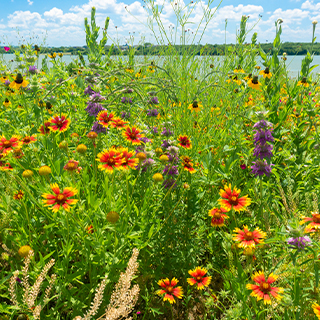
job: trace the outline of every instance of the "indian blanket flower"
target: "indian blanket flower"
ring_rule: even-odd
[[[98,158],[96,160],[100,162],[102,164],[99,164],[98,168],[103,171],[103,170],[107,172],[108,173],[112,173],[116,169],[120,169],[121,165],[124,161],[119,151],[113,148],[108,149],[110,150],[105,150],[97,155]]]
[[[159,295],[164,295],[163,300],[164,301],[168,301],[172,304],[176,302],[174,298],[174,296],[178,298],[178,299],[182,299],[183,293],[182,287],[178,286],[177,288],[178,280],[174,277],[171,281],[167,278],[159,280],[158,284],[163,289],[158,290],[157,293]]]
[[[29,83],[28,81],[24,80],[23,75],[22,77],[21,73],[18,73],[15,79],[10,83],[9,87],[13,89],[18,89],[16,90],[20,89],[21,85],[23,87],[26,87]]]
[[[8,140],[4,137],[6,136],[2,136],[0,139],[0,149],[1,153],[5,155],[6,154],[15,149],[13,148],[20,148],[23,144],[24,143],[20,141],[20,136],[16,135],[14,135]]]
[[[305,248],[306,247],[311,245],[312,241],[309,236],[303,236],[301,237],[292,237],[287,239],[287,242],[291,249],[298,249],[298,251],[304,250]]]
[[[222,207],[223,208],[214,208],[209,211],[208,215],[212,217],[211,222],[211,226],[214,227],[221,227],[225,225],[225,219],[226,219],[230,218],[224,213],[229,211],[227,210]]]
[[[60,116],[56,115],[52,118],[50,120],[51,126],[49,127],[50,129],[51,130],[55,132],[57,131],[61,132],[65,132],[68,128],[71,122],[71,120],[67,118],[67,116],[63,114]]]
[[[258,244],[262,244],[267,235],[266,233],[262,231],[258,228],[252,231],[249,231],[248,227],[244,225],[243,230],[237,228],[234,230],[235,234],[233,236],[233,240],[237,242],[238,242],[238,247],[242,248],[246,248],[249,247],[254,248]]]
[[[78,168],[78,166],[79,162],[74,160],[69,160],[64,167],[64,170],[72,172],[72,171],[76,171]]]
[[[320,320],[320,305],[316,303],[315,302],[312,306],[314,312],[318,319]]]
[[[51,194],[45,193],[41,196],[45,199],[41,200],[43,201],[45,207],[49,206],[53,206],[54,207],[50,208],[54,213],[58,211],[62,206],[66,211],[70,211],[70,205],[76,204],[78,201],[78,199],[68,199],[70,198],[77,194],[77,189],[70,187],[64,188],[64,189],[61,193],[58,184],[55,183],[50,185],[52,190],[55,194]]]
[[[51,130],[50,132],[50,128],[51,122],[49,121],[44,122],[44,125],[41,126],[38,131],[43,135],[50,134]]]
[[[205,268],[197,267],[193,270],[189,270],[188,273],[193,277],[191,278],[187,278],[187,282],[191,285],[195,285],[196,283],[198,291],[199,290],[202,290],[207,286],[210,284],[212,276],[205,276],[207,272],[207,271]]]
[[[312,217],[302,216],[302,221],[300,221],[300,225],[305,224],[303,223],[311,222],[306,227],[304,232],[307,233],[318,231],[320,230],[320,214],[317,212],[311,212]]]
[[[120,148],[119,150],[120,154],[121,152],[122,162],[119,168],[119,169],[124,170],[135,169],[139,162],[138,158],[136,158],[136,153],[133,151],[128,151],[128,148]]]
[[[231,184],[228,185],[230,186],[224,185],[224,190],[220,189],[219,195],[223,198],[218,200],[220,206],[229,211],[232,209],[236,210],[234,211],[239,211],[243,210],[251,204],[251,200],[247,195],[240,198],[240,194],[241,190],[240,190],[235,187],[233,191],[231,188]]]
[[[108,113],[107,110],[104,110],[98,113],[100,114],[97,115],[97,119],[99,123],[100,124],[106,128],[108,127],[111,122],[114,118],[115,117],[113,113]]]
[[[191,141],[188,136],[184,135],[179,135],[178,139],[177,140],[179,141],[178,145],[186,149],[191,149],[192,147]]]
[[[145,136],[144,135],[139,133],[141,133],[141,130],[133,126],[133,127],[128,126],[124,129],[126,130],[122,132],[123,137],[128,141],[132,143],[134,145],[139,145],[143,142],[139,139]]]
[[[251,296],[256,297],[258,301],[263,299],[264,300],[264,304],[271,304],[271,296],[275,298],[277,300],[281,300],[282,298],[283,297],[278,294],[283,292],[284,290],[283,288],[275,287],[270,286],[278,279],[278,276],[273,274],[273,273],[270,274],[266,280],[266,278],[263,271],[259,271],[261,272],[257,272],[253,275],[252,280],[258,284],[247,284],[246,287],[247,289],[252,290]]]
[[[37,141],[35,137],[35,135],[31,135],[33,136],[25,136],[22,140],[23,144],[29,144],[34,142]]]
[[[110,124],[111,127],[117,129],[117,130],[121,130],[125,128],[128,123],[129,122],[125,121],[122,119],[118,117],[114,117],[116,118],[113,118]]]
[[[195,173],[196,171],[193,167],[192,159],[190,157],[186,156],[183,156],[181,157],[182,161],[182,165],[184,169],[185,170],[190,172],[191,173]]]

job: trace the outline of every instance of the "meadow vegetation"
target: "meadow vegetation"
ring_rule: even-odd
[[[59,54],[51,51],[44,64],[38,65],[39,45],[27,42],[16,52],[17,70],[9,70],[4,61],[0,62],[0,275],[0,319],[239,319],[320,319],[319,271],[320,267],[319,231],[320,227],[319,201],[320,185],[319,124],[320,90],[319,77],[312,74],[316,21],[313,25],[312,45],[302,62],[299,80],[288,77],[285,57],[278,58],[281,47],[281,19],[275,22],[276,36],[268,54],[257,43],[257,34],[247,41],[247,16],[242,17],[237,38],[236,52],[227,49],[224,59],[213,61],[210,56],[195,59],[196,52],[185,46],[185,28],[188,16],[194,7],[193,2],[185,8],[176,8],[181,34],[182,52],[173,45],[164,47],[160,55],[167,57],[160,64],[155,56],[137,61],[135,49],[130,48],[127,59],[112,57],[111,51],[105,52],[109,19],[101,33],[95,22],[95,7],[85,23],[89,63],[80,54],[78,60],[69,65],[63,63]],[[158,8],[146,1],[153,21],[157,21],[162,39],[167,42]],[[214,13],[204,7],[205,23],[214,18]],[[255,65],[258,54],[263,61],[264,69]]]

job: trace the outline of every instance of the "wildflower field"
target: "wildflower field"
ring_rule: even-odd
[[[276,34],[271,52],[264,52],[257,43],[257,33],[247,40],[247,16],[242,17],[236,43],[219,62],[211,57],[196,58],[192,51],[177,52],[168,44],[161,61],[155,56],[137,60],[132,46],[127,57],[113,57],[104,50],[108,37],[108,18],[100,38],[93,7],[90,21],[85,20],[86,39],[89,50],[88,62],[80,55],[77,61],[66,65],[61,61],[62,54],[52,52],[41,66],[37,60],[42,49],[36,43],[25,43],[15,52],[18,70],[9,70],[2,59],[0,70],[0,319],[249,319],[320,319],[319,271],[320,267],[319,229],[320,155],[319,126],[320,88],[319,77],[312,73],[312,46],[302,62],[300,79],[289,79],[285,56],[277,56],[281,46],[281,19],[274,23]],[[316,23],[314,21],[312,40],[314,44]],[[264,67],[257,66],[258,55]]]

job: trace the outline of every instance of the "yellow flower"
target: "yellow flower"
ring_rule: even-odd
[[[43,176],[47,176],[48,175],[52,173],[50,172],[52,172],[50,167],[45,165],[41,167],[40,167],[39,171],[39,175]]]
[[[248,83],[247,83],[250,88],[258,90],[261,90],[259,81],[258,80],[258,76],[254,76],[253,79],[249,79]]]
[[[267,66],[264,70],[261,70],[259,74],[262,75],[263,75],[264,78],[266,78],[270,79],[272,75],[272,74]]]
[[[188,109],[192,111],[199,112],[203,106],[201,103],[202,102],[199,102],[195,100],[196,101],[192,101],[194,102],[188,106]]]
[[[55,52],[51,54],[48,54],[49,58],[54,59],[56,58],[56,53]]]
[[[13,89],[18,89],[16,90],[20,89],[21,85],[22,87],[26,87],[29,83],[28,81],[24,80],[22,75],[20,74],[22,73],[18,73],[15,79],[16,80],[14,80],[10,83],[9,87]]]
[[[7,109],[11,104],[11,103],[8,99],[7,97],[3,103],[3,104]]]
[[[309,87],[309,83],[307,81],[306,77],[303,77],[301,81],[298,81],[297,86],[300,86]]]
[[[119,215],[118,213],[114,211],[110,211],[107,215],[106,219],[107,219],[108,222],[112,223],[116,223],[119,219]]]
[[[163,181],[163,177],[161,173],[157,173],[153,175],[153,178],[154,182],[159,182]]]
[[[18,255],[19,253],[20,257],[23,257],[24,258],[28,256],[30,251],[32,250],[30,246],[26,245],[21,247],[20,248],[18,251]]]

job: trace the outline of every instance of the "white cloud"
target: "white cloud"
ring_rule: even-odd
[[[309,0],[305,1],[301,6],[301,9],[305,9],[313,11],[320,11],[320,2],[316,4],[313,3],[313,0]]]
[[[29,0],[27,0],[29,5],[32,5],[33,3],[33,1]]]

